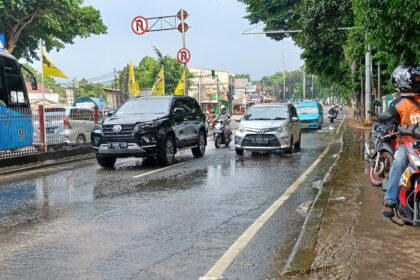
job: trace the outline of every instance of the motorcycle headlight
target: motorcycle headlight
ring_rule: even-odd
[[[420,159],[417,157],[411,154],[409,154],[409,158],[412,163],[418,168],[420,168]]]
[[[222,127],[221,123],[217,123],[215,126],[216,129],[221,129]]]

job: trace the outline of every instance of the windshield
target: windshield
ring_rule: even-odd
[[[137,98],[127,102],[117,111],[116,115],[125,115],[146,114],[165,114],[169,112],[170,103],[170,99],[166,98]]]
[[[288,111],[286,106],[260,106],[258,107],[252,107],[249,109],[243,119],[249,121],[254,120],[286,120],[288,117]]]
[[[298,114],[318,114],[319,112],[317,107],[303,106],[305,107],[297,107],[297,110]]]

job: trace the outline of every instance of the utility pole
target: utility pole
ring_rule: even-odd
[[[304,67],[303,69],[303,100],[305,100],[306,96],[306,75]]]
[[[311,75],[312,83],[311,89],[312,95],[312,100],[314,100],[314,75],[313,74]]]
[[[369,124],[370,122],[369,112],[371,108],[371,47],[372,46],[368,45],[368,49],[365,56],[365,124]]]
[[[283,100],[286,100],[286,81],[285,83],[286,79],[285,64],[284,53],[284,49],[283,52]]]

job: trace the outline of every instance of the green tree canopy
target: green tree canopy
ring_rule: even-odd
[[[238,79],[248,79],[249,82],[251,79],[251,75],[249,74],[235,74],[235,78]]]
[[[101,17],[100,12],[91,6],[82,6],[84,0],[0,0],[0,28],[6,35],[6,46],[8,51],[18,58],[23,57],[30,61],[34,58],[38,58],[36,51],[39,47],[39,41],[41,40],[45,42],[47,50],[54,48],[61,49],[66,44],[72,44],[76,37],[86,38],[93,34],[102,34],[106,33],[107,29],[103,23]]]
[[[140,86],[142,90],[148,88],[152,88],[157,78],[159,71],[163,65],[165,72],[165,94],[169,95],[173,94],[184,70],[183,66],[177,61],[177,59],[168,55],[164,55],[155,47],[155,51],[157,58],[146,56],[141,60],[138,66],[134,66],[134,69],[136,81],[140,81]],[[119,74],[117,83],[125,90],[127,90],[128,84],[128,65],[121,70]],[[187,78],[189,79],[192,77],[189,73]]]

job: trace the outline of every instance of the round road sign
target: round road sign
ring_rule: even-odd
[[[191,57],[191,55],[190,51],[186,48],[183,48],[178,51],[177,58],[179,62],[179,63],[183,64],[187,64],[189,61]]]
[[[148,31],[148,20],[145,18],[141,16],[138,16],[134,18],[131,25],[132,31],[137,35],[142,35],[146,32]]]

